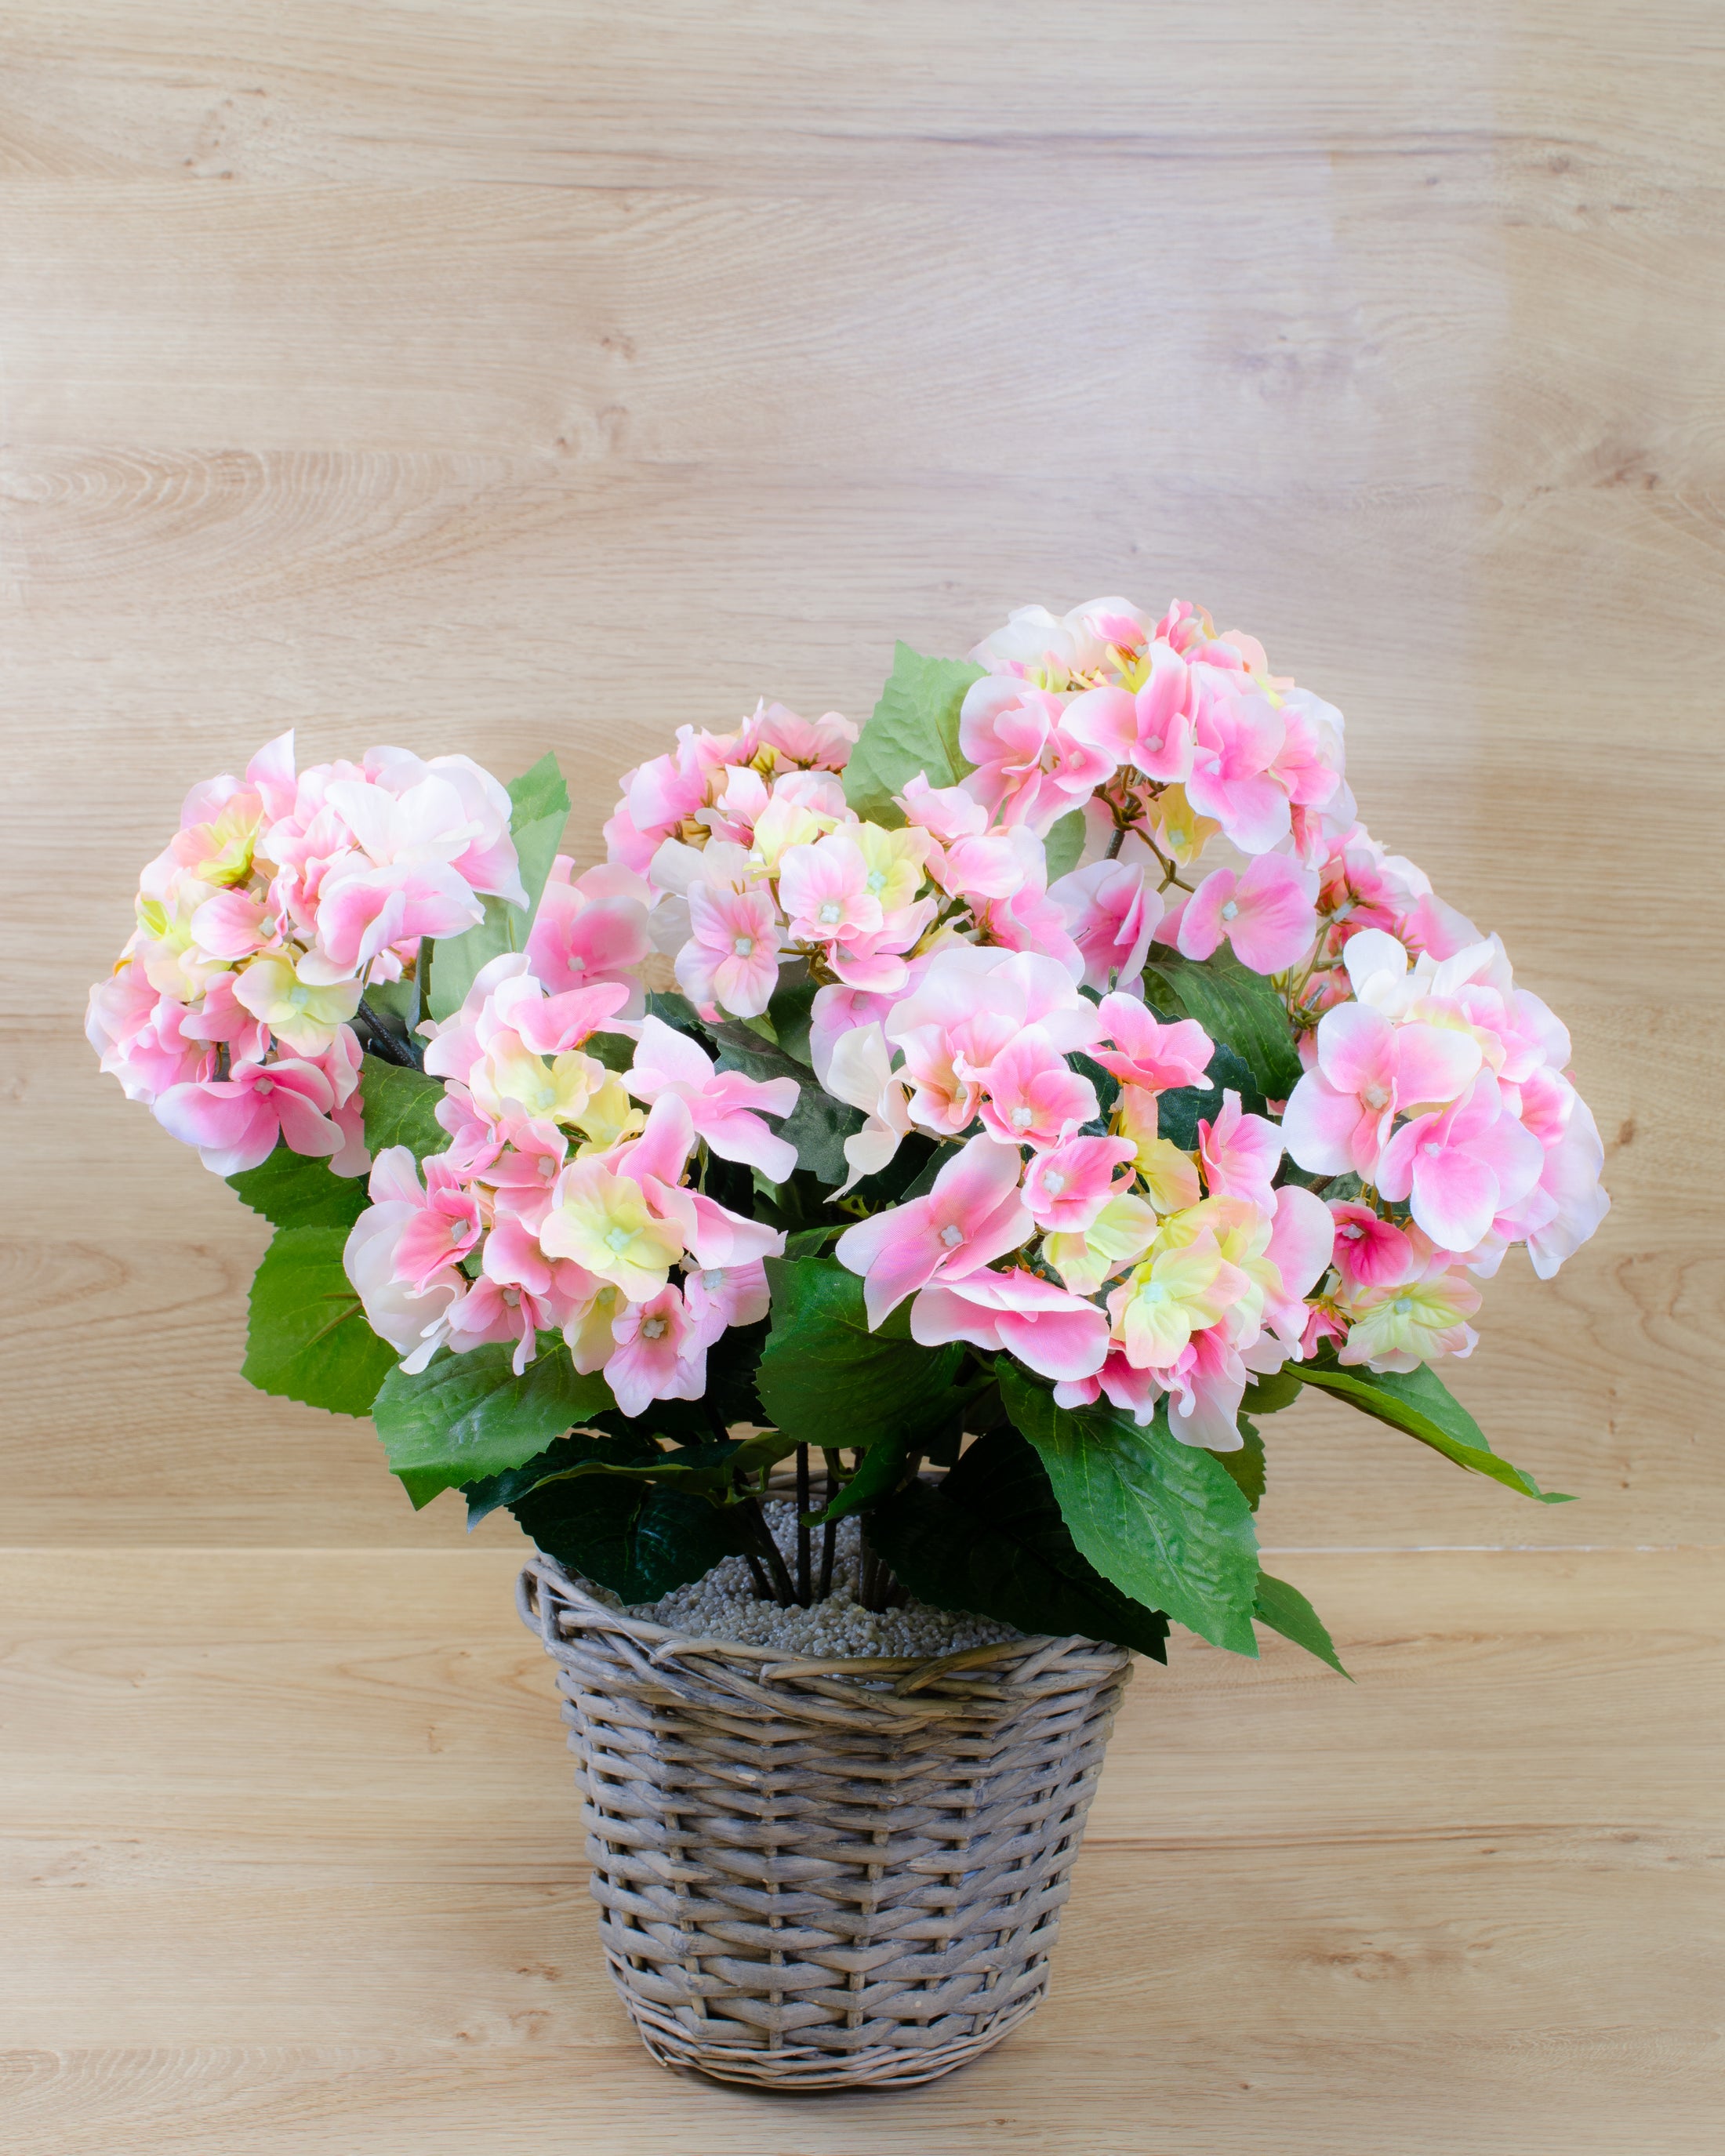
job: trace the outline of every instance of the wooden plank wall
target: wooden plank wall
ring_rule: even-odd
[[[306,1815],[270,1777],[295,1747],[327,1741],[363,1785],[375,1685],[349,1681],[374,1615],[449,1668],[379,1582],[476,1627],[483,1666],[513,1672],[534,1736],[517,1748],[535,1822],[565,1804],[542,1672],[515,1642],[504,1585],[514,1530],[506,1519],[462,1549],[448,1504],[413,1517],[367,1430],[251,1394],[239,1380],[257,1223],[98,1072],[80,1035],[85,988],[125,936],[137,868],[195,779],[296,727],[304,757],[395,740],[508,773],[556,748],[572,783],[572,850],[597,844],[616,775],[678,723],[732,724],[765,691],[808,711],[866,713],[901,636],[957,653],[1011,606],[1104,593],[1209,606],[1348,713],[1351,775],[1371,826],[1486,927],[1570,1023],[1615,1209],[1597,1242],[1543,1286],[1517,1262],[1455,1385],[1503,1449],[1581,1503],[1519,1506],[1410,1445],[1309,1403],[1277,1420],[1264,1539],[1322,1601],[1327,1593],[1372,1683],[1414,1687],[1402,1721],[1280,1654],[1228,1673],[1183,1650],[1170,1680],[1147,1671],[1100,1818],[1063,2018],[1000,2061],[896,2115],[955,2148],[1691,2150],[1719,1969],[1688,1900],[1717,1818],[1691,1747],[1716,1714],[1721,1532],[1721,499],[1725,499],[1725,21],[1712,0],[13,0],[0,22],[6,840],[0,972],[7,1204],[0,1214],[1,1537],[18,1639],[17,1926],[0,1932],[0,2048],[15,2043],[26,2147],[348,2148],[361,2103],[340,2047],[351,2043],[405,2105],[388,2146],[486,2148],[567,2113],[562,2000],[487,2020],[484,1953],[444,1964],[426,2053],[410,2013],[357,2011],[351,2027],[314,2005],[326,1978],[308,1930],[278,1940],[279,2035],[217,1999],[251,1961],[223,1927],[252,1921],[243,1893],[189,1964],[172,1938],[195,1881],[243,1871],[251,1811],[281,1838],[256,1879],[275,1922],[321,1907],[353,1951],[367,1893],[414,1964],[412,1897],[370,1830],[323,1862]],[[1535,1883],[1513,1940],[1491,1930],[1499,1874],[1454,1837],[1495,1830],[1418,1738],[1520,1748]],[[583,1917],[566,1952],[607,2061],[588,2145],[663,2146],[618,2123],[672,2085],[644,2066],[598,1990]],[[679,2096],[688,2132],[715,2148],[892,2145],[886,2124],[825,2113],[834,2139],[737,2100]],[[1202,1896],[1181,1903],[1157,1951],[1204,1963],[1145,2000],[1120,1969],[1180,1892],[1142,1852],[1174,1850],[1218,1885],[1226,1954],[1204,1959]],[[244,1694],[291,1632],[299,1722],[255,1731]],[[1266,1979],[1250,1912],[1304,1893],[1319,1943],[1288,1946]],[[430,1752],[474,1744],[477,1689],[427,1691]],[[1217,2037],[1272,2009],[1243,2108],[1214,2108],[1243,2054]],[[131,1730],[146,1795],[105,1781],[101,1727]],[[95,1881],[84,1919],[44,1917],[43,1881]],[[1453,2055],[1491,2053],[1475,2112],[1451,2102]],[[508,1872],[531,1936],[532,1836],[513,1827]],[[1617,2017],[1577,2003],[1564,1958],[1584,1952]],[[1567,1933],[1565,1866],[1609,1876]],[[530,2100],[495,2046],[542,2037]],[[1390,2001],[1367,2039],[1333,1983]],[[100,1897],[150,1851],[143,1901]],[[169,1719],[151,1736],[126,1705],[143,1684]],[[1135,1811],[1133,1762],[1173,1757]]]

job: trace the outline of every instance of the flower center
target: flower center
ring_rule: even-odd
[[[1238,917],[1239,907],[1235,901],[1230,899],[1220,907],[1220,917],[1224,921],[1230,922]]]
[[[268,1077],[262,1077],[256,1081],[254,1090],[257,1094],[266,1095],[273,1091],[275,1081]]]
[[[620,1252],[624,1249],[631,1240],[629,1231],[621,1226],[614,1226],[607,1233],[603,1240],[606,1246],[614,1253]]]
[[[1206,768],[1209,775],[1220,777],[1222,770],[1222,762],[1219,757],[1209,760]]]
[[[1442,1151],[1441,1144],[1435,1141],[1425,1141],[1422,1147],[1422,1150],[1428,1157],[1437,1157]]]
[[[1362,1239],[1364,1234],[1363,1229],[1357,1224],[1349,1223],[1343,1226],[1339,1232],[1343,1238],[1351,1241],[1356,1241]]]
[[[1409,1313],[1413,1307],[1410,1299],[1405,1296],[1399,1296],[1394,1301],[1392,1306],[1394,1313],[1399,1316],[1404,1316]]]
[[[1161,1282],[1152,1281],[1143,1284],[1139,1290],[1139,1300],[1142,1302],[1153,1305],[1163,1303],[1168,1300],[1168,1291],[1165,1285]]]
[[[959,1246],[964,1240],[963,1230],[956,1224],[949,1224],[940,1230],[939,1240],[947,1250],[952,1250]]]
[[[836,925],[843,917],[843,909],[837,901],[829,901],[822,904],[817,917],[823,926]]]
[[[752,955],[754,947],[754,940],[751,936],[743,935],[734,938],[733,951],[737,956],[746,958]]]
[[[506,1306],[511,1308],[518,1307],[520,1303],[520,1291],[515,1287],[507,1286],[501,1291],[501,1299]]]
[[[1057,1197],[1062,1194],[1066,1185],[1067,1180],[1060,1172],[1050,1170],[1043,1177],[1044,1187],[1050,1196]]]
[[[1187,833],[1182,829],[1170,829],[1168,834],[1168,840],[1171,847],[1177,849],[1183,848],[1187,842]]]
[[[668,1327],[665,1319],[659,1315],[647,1319],[641,1327],[641,1333],[644,1338],[655,1341],[664,1337]]]
[[[1380,1111],[1388,1104],[1389,1096],[1388,1090],[1380,1086],[1372,1085],[1366,1088],[1361,1096],[1365,1106],[1373,1111]]]
[[[542,1158],[537,1163],[536,1172],[542,1179],[549,1180],[554,1174],[557,1163],[552,1157],[546,1156]]]
[[[870,873],[866,881],[866,887],[871,894],[877,896],[885,890],[886,880],[884,872],[877,870]]]
[[[459,1218],[452,1218],[449,1223],[449,1231],[452,1240],[459,1241],[468,1231],[469,1224],[465,1219]]]
[[[1027,1106],[1020,1106],[1012,1110],[1009,1120],[1014,1129],[1022,1131],[1029,1128],[1035,1121],[1034,1111]]]
[[[701,1276],[702,1286],[710,1292],[716,1292],[723,1285],[724,1273],[722,1269],[709,1269],[703,1271]]]
[[[1149,737],[1144,745],[1148,751],[1153,753],[1160,752],[1163,746],[1163,737],[1159,735]]]
[[[582,957],[572,953],[568,957],[567,964],[570,971],[578,973],[585,971],[587,961]]]

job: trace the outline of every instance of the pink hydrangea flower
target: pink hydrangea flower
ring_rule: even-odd
[[[1065,1059],[1036,1028],[1021,1030],[992,1057],[988,1067],[980,1115],[985,1126],[1006,1142],[1045,1148],[1058,1145],[1080,1126],[1096,1117],[1100,1111],[1095,1089],[1089,1080],[1070,1070]]]
[[[930,1347],[961,1339],[990,1354],[1008,1351],[1041,1375],[1067,1382],[1089,1378],[1100,1370],[1109,1352],[1108,1323],[1101,1311],[1085,1299],[1024,1270],[997,1271],[985,1268],[922,1289],[911,1306],[910,1324],[912,1338]]]
[[[227,1079],[207,1079],[171,1086],[154,1102],[154,1114],[170,1134],[198,1149],[205,1167],[225,1177],[259,1166],[274,1149],[279,1135],[290,1149],[303,1155],[329,1158],[343,1150],[344,1137],[331,1117],[335,1093],[327,1077],[311,1063],[300,1059],[282,1059],[264,1066],[243,1061],[234,1065]]]
[[[1020,1161],[1018,1151],[985,1135],[973,1139],[941,1169],[929,1195],[874,1215],[844,1232],[834,1248],[840,1263],[864,1276],[865,1306],[870,1329],[877,1328],[904,1298],[936,1281],[957,1281],[1002,1257],[1025,1241],[1034,1226],[1019,1195]]]
[[[654,1400],[665,1399],[700,1399],[706,1390],[706,1342],[677,1286],[669,1284],[646,1301],[628,1303],[613,1322],[615,1351],[603,1365],[606,1380],[622,1414],[631,1418],[643,1414]]]
[[[895,798],[911,825],[927,830],[941,844],[949,845],[961,839],[980,836],[988,829],[988,812],[981,802],[963,786],[939,788],[931,786],[925,773],[919,772]]]
[[[879,898],[869,888],[868,865],[857,844],[842,831],[835,831],[811,844],[787,848],[779,865],[778,895],[791,937],[802,942],[835,943],[874,934],[881,929],[885,915]]]
[[[1177,922],[1161,923],[1161,940],[1174,940],[1183,956],[1197,960],[1209,958],[1224,937],[1242,963],[1260,974],[1278,973],[1293,966],[1311,947],[1317,931],[1315,875],[1282,855],[1266,852],[1252,860],[1240,875],[1219,868],[1205,878],[1181,907]]]
[[[1132,692],[1118,686],[1098,686],[1078,695],[1065,709],[1063,723],[1067,733],[1118,765],[1130,765],[1159,784],[1183,783],[1191,773],[1194,732],[1186,706],[1190,688],[1185,662],[1166,644],[1153,644],[1146,655],[1149,670],[1142,686]]]
[[[1538,1183],[1545,1162],[1545,1150],[1504,1106],[1497,1081],[1487,1070],[1476,1078],[1467,1095],[1447,1109],[1416,1116],[1392,1135],[1381,1156],[1377,1175],[1378,1188],[1392,1201],[1409,1200],[1414,1219],[1441,1250],[1466,1251],[1483,1240],[1497,1216],[1517,1204]]]
[[[695,1133],[722,1158],[752,1165],[777,1183],[786,1181],[796,1165],[796,1147],[768,1130],[760,1116],[786,1116],[796,1107],[800,1088],[793,1078],[754,1081],[740,1071],[718,1072],[711,1059],[696,1041],[650,1015],[643,1021],[634,1059],[624,1080],[632,1095],[650,1104],[665,1092],[675,1092],[688,1107]]]
[[[1363,1204],[1337,1199],[1328,1207],[1334,1221],[1333,1257],[1344,1296],[1363,1290],[1397,1284],[1414,1276],[1423,1263],[1408,1233]]]
[[[1090,1228],[1114,1192],[1117,1168],[1134,1158],[1135,1147],[1131,1138],[1086,1135],[1074,1137],[1034,1156],[1025,1174],[1022,1196],[1028,1211],[1045,1234],[1079,1234]]]
[[[1061,699],[1009,676],[986,675],[971,685],[961,708],[959,737],[962,752],[976,766],[965,782],[968,789],[1004,824],[1024,824],[1041,836],[1063,815],[1080,805],[1116,768],[1111,757],[1064,731]]]
[[[1283,1140],[1280,1127],[1261,1116],[1242,1113],[1240,1093],[1230,1089],[1224,1092],[1222,1108],[1213,1122],[1199,1122],[1199,1158],[1209,1194],[1243,1198],[1266,1214],[1274,1210],[1272,1179],[1283,1152]]]
[[[770,892],[760,888],[741,891],[724,885],[692,885],[689,895],[691,939],[677,955],[675,972],[680,984],[701,1009],[718,1006],[740,1018],[763,1014],[778,983],[778,926]]]
[[[1156,1095],[1165,1090],[1209,1086],[1207,1069],[1214,1054],[1214,1045],[1197,1021],[1162,1022],[1141,1002],[1122,993],[1103,996],[1098,1009],[1109,1045],[1091,1050],[1093,1059],[1125,1085]]]
[[[757,1323],[769,1315],[770,1291],[762,1261],[757,1259],[727,1265],[690,1270],[682,1285],[685,1306],[705,1344],[710,1346],[729,1328]]]
[[[547,879],[525,949],[531,971],[552,994],[603,982],[620,982],[629,993],[621,1014],[631,1019],[639,1016],[644,996],[636,971],[652,952],[647,916],[652,893],[642,877],[619,867],[600,867],[574,877],[570,857],[558,855]]]
[[[1140,975],[1156,928],[1165,910],[1161,895],[1147,885],[1142,864],[1117,860],[1100,861],[1073,871],[1049,887],[1049,896],[1061,908],[1066,928],[1084,958],[1084,984],[1102,993],[1122,987]]]
[[[1411,1022],[1397,1025],[1370,1005],[1351,1002],[1326,1011],[1316,1030],[1316,1065],[1298,1081],[1283,1116],[1283,1140],[1297,1164],[1314,1173],[1358,1173],[1366,1182],[1375,1182],[1379,1162],[1397,1115],[1455,1101],[1469,1087],[1482,1065],[1481,1048],[1473,1034],[1450,1026]]]
[[[1237,683],[1206,665],[1194,670],[1194,750],[1190,773],[1184,783],[1186,797],[1198,814],[1213,819],[1232,844],[1250,855],[1266,854],[1291,835],[1289,796],[1271,771],[1285,742],[1285,722],[1264,696],[1240,693]]]
[[[368,1191],[372,1202],[352,1228],[343,1250],[344,1270],[361,1299],[370,1328],[403,1356],[403,1368],[411,1373],[424,1368],[445,1336],[447,1312],[463,1291],[459,1274],[448,1273],[433,1278],[422,1291],[400,1276],[394,1260],[401,1235],[424,1210],[424,1199],[413,1155],[402,1145],[380,1153],[372,1169]]]

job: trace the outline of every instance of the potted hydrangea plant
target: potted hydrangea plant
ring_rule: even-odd
[[[459,1489],[473,1521],[506,1507],[536,1544],[520,1599],[557,1662],[587,1809],[607,1958],[649,2050],[721,2076],[789,2087],[929,2079],[998,2041],[1036,2005],[1102,1749],[1133,1652],[1161,1658],[1171,1623],[1247,1656],[1263,1625],[1341,1667],[1317,1614],[1259,1566],[1252,1518],[1265,1482],[1259,1421],[1313,1386],[1530,1499],[1557,1501],[1492,1449],[1433,1367],[1472,1351],[1482,1280],[1517,1243],[1548,1276],[1604,1216],[1597,1128],[1568,1076],[1568,1036],[1504,954],[1361,825],[1344,776],[1341,713],[1271,669],[1260,645],[1178,603],[1158,622],[1114,598],[1055,616],[1024,608],[960,663],[899,650],[868,725],[764,705],[732,732],[680,727],[674,748],[625,774],[603,864],[581,873],[557,850],[570,804],[551,757],[506,788],[471,760],[393,750],[296,771],[290,736],[187,797],[179,830],[141,876],[136,931],[89,1012],[101,1064],[275,1229],[253,1287],[245,1375],[262,1389],[372,1420],[413,1503]]]

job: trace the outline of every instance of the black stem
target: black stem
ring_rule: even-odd
[[[757,1598],[762,1599],[773,1599],[773,1590],[757,1558],[753,1553],[746,1551],[743,1554],[749,1570]]]
[[[793,1584],[783,1554],[765,1520],[757,1498],[751,1492],[742,1498],[742,1506],[755,1530],[762,1557],[766,1558],[777,1599],[782,1607],[795,1607],[796,1599]]]
[[[806,1608],[813,1599],[811,1536],[809,1518],[811,1497],[809,1447],[804,1444],[798,1444],[796,1449],[797,1558],[797,1588],[798,1602]]]
[[[1107,849],[1105,858],[1111,860],[1118,857],[1122,847],[1127,827],[1123,824],[1117,824]]]
[[[376,1055],[381,1060],[400,1067],[418,1069],[418,1065],[410,1050],[389,1033],[378,1017],[362,997],[356,1014],[364,1020],[368,1029],[369,1037],[363,1045],[367,1051]]]
[[[830,1594],[836,1543],[837,1520],[829,1519],[824,1525],[818,1599],[824,1601]],[[826,1496],[828,1509],[836,1502],[841,1487],[839,1472],[839,1456],[835,1450],[822,1448],[826,1470]]]

